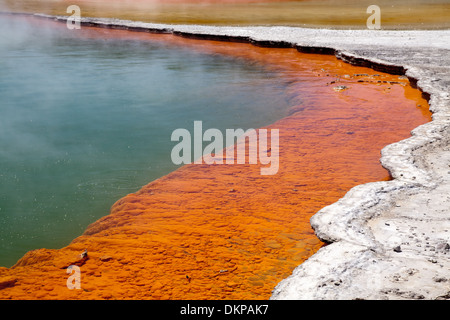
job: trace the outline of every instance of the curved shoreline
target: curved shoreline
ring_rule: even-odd
[[[437,170],[431,164],[424,168],[423,159],[435,145],[441,143],[435,152],[439,154],[448,143],[450,97],[445,87],[448,82],[449,59],[441,61],[449,56],[450,41],[441,38],[450,39],[450,31],[371,31],[311,30],[298,28],[268,27],[238,28],[194,26],[163,26],[126,22],[117,25],[137,31],[141,28],[147,28],[151,32],[169,32],[179,36],[212,40],[248,42],[258,46],[277,47],[295,47],[298,51],[331,54],[351,64],[368,67],[380,71],[407,76],[423,93],[429,102],[434,120],[413,130],[412,137],[385,147],[382,151],[381,163],[391,174],[393,181],[371,183],[353,188],[346,196],[336,203],[319,211],[310,221],[319,238],[332,244],[323,248],[296,269],[290,277],[282,281],[273,291],[272,299],[425,299],[448,298],[450,291],[450,264],[447,257],[450,242],[448,232],[450,221],[448,216],[433,215],[433,208],[426,208],[431,219],[427,224],[439,223],[442,229],[432,230],[421,225],[411,225],[409,230],[386,233],[381,227],[393,224],[385,221],[394,219],[389,215],[403,198],[406,208],[413,206],[421,194],[429,195],[431,201],[436,202],[450,191],[449,184],[442,175],[446,170]],[[394,213],[402,222],[421,219],[401,211]],[[412,234],[420,234],[415,240],[423,245],[412,247],[408,241]],[[444,77],[439,79],[427,73],[442,70]],[[85,21],[89,25],[102,26],[103,20]],[[316,37],[313,41],[302,40],[304,32]],[[347,40],[356,35],[363,45]],[[424,52],[429,55],[428,66],[423,64]],[[368,225],[375,217],[380,220],[377,226]],[[426,252],[427,248],[435,253],[431,258]],[[415,57],[414,49],[418,49],[419,57]],[[427,48],[421,48],[421,43],[427,43]],[[386,51],[380,53],[380,46]],[[392,47],[400,52],[392,52]]]
[[[396,74],[405,74],[428,97],[434,120],[415,129],[412,137],[385,147],[382,152],[381,162],[393,177],[392,181],[371,183],[353,188],[347,195],[336,203],[321,210],[310,220],[319,238],[331,243],[298,267],[290,277],[282,281],[274,290],[272,299],[340,299],[419,298],[432,299],[448,295],[450,278],[446,244],[445,230],[449,224],[448,217],[435,217],[444,229],[434,238],[436,255],[431,259],[421,251],[405,250],[398,252],[392,250],[391,234],[387,237],[378,231],[379,227],[369,223],[388,215],[390,211],[399,210],[395,201],[409,206],[423,193],[430,195],[437,193],[434,199],[449,193],[449,180],[442,175],[447,171],[433,164],[432,157],[439,157],[446,161],[445,148],[448,144],[450,122],[448,85],[449,75],[445,70],[449,68],[448,54],[450,41],[442,40],[442,36],[450,38],[450,31],[360,31],[316,30],[282,27],[250,27],[244,28],[192,26],[173,26],[110,20],[84,18],[81,24],[147,32],[170,33],[179,36],[212,40],[247,42],[260,46],[279,47],[293,47],[302,52],[333,54],[344,61]],[[392,38],[394,34],[400,41],[404,36],[417,38],[419,42],[435,40],[434,49],[422,48],[420,52],[431,52],[435,55],[427,57],[435,64],[423,65],[423,56],[414,57],[414,53],[406,47],[396,49],[404,56],[392,55]],[[334,44],[328,41],[330,34],[344,36],[358,35],[362,41],[371,34],[372,48],[357,43],[344,50],[340,48],[349,45],[348,39]],[[441,72],[444,67],[443,77],[438,80],[431,72]],[[442,277],[439,281],[431,280],[439,270]],[[306,35],[315,36],[314,40],[300,40]],[[64,21],[65,17],[39,16],[46,18],[54,18]],[[389,37],[373,39],[377,33]],[[410,263],[404,271],[405,261],[414,262],[414,266]],[[404,40],[411,45],[414,41]],[[380,45],[386,50],[380,52]],[[401,244],[396,246],[405,246],[400,238]]]

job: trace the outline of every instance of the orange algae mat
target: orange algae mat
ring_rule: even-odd
[[[294,49],[261,48],[246,44],[183,39],[179,37],[82,27],[82,37],[111,37],[163,42],[171,45],[187,47],[207,53],[229,55],[255,63],[260,63],[278,74],[281,82],[287,83],[286,96],[293,105],[288,116],[265,128],[280,130],[280,165],[278,173],[272,176],[261,176],[259,165],[188,165],[145,186],[140,190],[121,199],[114,204],[109,215],[95,222],[68,246],[57,250],[41,249],[28,252],[12,269],[0,268],[0,299],[268,299],[277,283],[291,274],[294,269],[324,245],[315,236],[309,222],[310,217],[323,207],[335,202],[354,186],[364,183],[389,179],[388,172],[379,164],[380,150],[386,145],[409,137],[411,129],[431,120],[428,105],[418,90],[412,88],[406,79],[347,64],[331,56],[300,53]],[[80,265],[81,289],[68,290],[66,268],[72,264]],[[84,249],[88,252],[87,259],[77,257]],[[337,90],[336,86],[346,86],[344,91]]]

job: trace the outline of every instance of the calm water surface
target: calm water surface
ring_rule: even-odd
[[[75,36],[69,31],[62,32],[15,22],[2,17],[0,25],[0,266],[11,266],[27,251],[38,248],[57,248],[67,245],[72,239],[81,234],[88,224],[109,213],[109,209],[114,202],[126,194],[136,191],[143,185],[176,169],[170,159],[171,148],[177,143],[170,141],[172,131],[178,128],[193,129],[193,120],[203,120],[203,128],[255,128],[269,124],[284,116],[288,106],[283,95],[284,85],[260,65],[250,65],[231,57],[203,54],[167,44],[110,39],[91,39]]]

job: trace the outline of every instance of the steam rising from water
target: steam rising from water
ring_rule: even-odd
[[[223,130],[227,128],[258,128],[283,117],[288,107],[280,81],[260,66],[251,66],[231,58],[207,55],[162,43],[107,39],[90,39],[67,29],[39,26],[26,20],[0,16],[0,135],[0,265],[11,265],[28,250],[44,247],[53,248],[64,246],[83,231],[88,224],[109,213],[110,206],[121,197],[137,190],[143,185],[175,169],[170,159],[172,144],[170,140],[172,131],[177,128],[191,128],[194,120],[202,120],[207,127]]]

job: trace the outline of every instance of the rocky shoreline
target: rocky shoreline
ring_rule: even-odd
[[[184,37],[226,41],[249,42],[257,46],[278,47],[293,47],[302,52],[333,54],[344,61],[386,72],[407,76],[428,99],[434,120],[413,130],[412,137],[386,147],[382,151],[381,163],[391,174],[392,180],[361,185],[354,188],[342,199],[318,212],[310,221],[318,237],[329,244],[295,269],[292,275],[277,285],[273,292],[272,299],[450,299],[450,157],[450,30],[430,31],[334,30],[281,27],[228,27],[173,25],[164,25],[109,19],[82,18],[82,25],[147,32],[168,33]],[[66,17],[37,16],[65,21]]]

